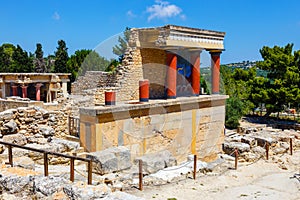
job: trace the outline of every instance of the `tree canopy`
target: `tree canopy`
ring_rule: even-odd
[[[18,44],[16,48],[13,44],[4,44],[0,46],[0,71],[3,72],[31,72],[33,71],[32,60],[28,53],[21,48]]]
[[[54,68],[54,72],[59,73],[66,73],[67,71],[67,62],[69,57],[68,56],[68,51],[67,53],[68,47],[67,49],[66,44],[64,40],[59,40],[58,43],[57,51],[55,53],[55,59]]]
[[[300,51],[293,51],[293,44],[288,44],[283,47],[276,46],[272,47],[265,46],[260,49],[260,53],[263,59],[262,61],[257,62],[256,66],[249,69],[244,69],[236,68],[232,70],[227,67],[221,67],[221,73],[223,77],[226,93],[231,97],[227,100],[226,109],[226,125],[229,127],[236,127],[241,116],[256,108],[264,106],[266,110],[265,116],[268,117],[271,113],[284,111],[288,106],[299,109],[300,91]]]
[[[113,48],[113,53],[118,56],[119,56],[119,61],[121,62],[122,59],[125,52],[127,48],[130,35],[130,28],[126,27],[126,28],[123,33],[123,36],[119,36],[118,39],[119,44],[115,45]]]
[[[36,44],[35,57],[33,61],[34,67],[34,71],[38,73],[44,73],[48,71],[44,57],[44,54],[42,49],[42,45],[39,43]]]

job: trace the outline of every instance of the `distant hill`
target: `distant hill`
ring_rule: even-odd
[[[241,68],[246,69],[256,66],[256,63],[259,61],[241,61],[243,62],[233,63],[225,64],[225,66],[236,68]]]

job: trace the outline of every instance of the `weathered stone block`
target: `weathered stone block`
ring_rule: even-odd
[[[52,195],[54,193],[63,189],[63,187],[67,187],[68,182],[66,179],[59,177],[52,176],[48,176],[46,177],[35,177],[34,191],[41,192],[43,195],[48,196]]]
[[[252,147],[256,145],[256,140],[252,137],[244,136],[241,138],[241,142],[244,143],[251,145],[249,146]]]
[[[9,193],[13,194],[20,193],[27,190],[31,187],[33,183],[32,178],[31,176],[4,176],[3,173],[0,177],[0,191],[9,191]]]
[[[91,185],[87,185],[82,183],[80,184],[76,184],[64,186],[63,190],[67,195],[70,199],[78,200],[81,199],[101,199],[103,198],[108,195],[111,191],[109,187],[107,185],[103,184],[95,186]]]
[[[234,157],[235,153],[234,155],[235,148],[237,148],[239,152],[239,154],[246,152],[249,152],[250,150],[250,145],[248,144],[237,142],[225,142],[223,145],[223,150],[226,154],[233,155]]]
[[[176,159],[172,155],[169,151],[166,150],[164,151],[153,154],[148,154],[141,157],[135,159],[135,163],[137,164],[139,160],[142,160],[143,164],[143,170],[147,173],[151,174],[156,172],[167,167],[175,166],[177,163]]]
[[[7,133],[15,133],[16,132],[18,127],[17,126],[16,122],[15,122],[12,118],[9,122],[4,124],[3,126],[7,128],[8,129]]]
[[[21,134],[18,133],[16,134],[7,135],[3,136],[3,141],[6,142],[7,142],[20,145],[22,146],[27,144],[27,140],[25,136]]]
[[[100,151],[88,154],[87,157],[92,159],[95,164],[93,165],[93,169],[96,173],[103,174],[114,172],[130,168],[131,166],[131,161],[130,150],[127,148],[123,146],[118,146],[120,147],[114,147]]]

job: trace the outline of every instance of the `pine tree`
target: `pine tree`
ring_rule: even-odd
[[[35,72],[39,73],[43,73],[47,72],[46,64],[44,59],[43,54],[42,45],[39,43],[37,43],[36,46],[35,57],[33,63],[34,61]]]
[[[119,61],[121,62],[123,58],[123,56],[127,48],[129,39],[130,37],[130,28],[126,27],[125,31],[123,33],[123,37],[119,36],[118,40],[119,44],[114,46],[113,49],[113,53],[118,56],[119,56]]]
[[[55,55],[54,72],[57,73],[65,73],[69,72],[67,70],[68,52],[67,54],[68,47],[67,49],[65,41],[61,40],[59,40],[58,43],[57,52],[56,50]]]

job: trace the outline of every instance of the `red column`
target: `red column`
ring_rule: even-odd
[[[146,79],[144,80],[139,81],[139,96],[140,102],[148,102],[149,100],[149,80]]]
[[[14,85],[10,87],[12,87],[12,94],[13,96],[17,96],[17,87],[19,86]]]
[[[36,101],[40,101],[40,91],[41,93],[40,89],[43,84],[39,83],[38,82],[35,86],[36,90]]]
[[[212,78],[212,94],[219,94],[219,90],[220,74],[220,56],[221,52],[210,52],[211,56],[211,64],[212,66],[211,70]]]
[[[105,105],[116,105],[116,92],[114,91],[105,91]]]
[[[27,87],[29,86],[24,85],[22,87],[21,85],[22,91],[22,98],[27,98]]]
[[[200,55],[201,51],[196,51],[198,52],[191,52],[191,59],[190,61],[192,65],[192,82],[193,94],[194,96],[198,96],[200,92]]]
[[[167,54],[167,64],[168,68],[167,81],[167,98],[172,99],[172,98],[176,98],[177,73],[177,55],[169,52]]]

